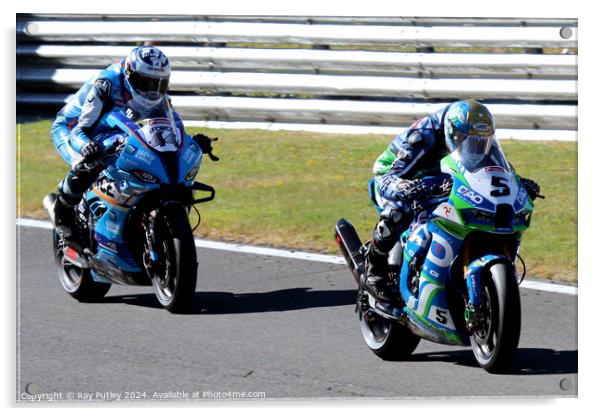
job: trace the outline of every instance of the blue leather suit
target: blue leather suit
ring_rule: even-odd
[[[103,167],[98,164],[92,167],[79,163],[83,159],[80,153],[82,146],[92,139],[102,146],[101,141],[111,129],[107,124],[103,116],[111,111],[120,110],[132,97],[124,85],[124,60],[109,66],[95,77],[89,80],[72,96],[64,107],[59,111],[50,131],[54,146],[62,157],[72,168],[59,186],[62,196],[67,203],[71,205],[78,203],[86,189],[92,184]],[[184,131],[180,116],[174,111],[174,116],[181,130]]]
[[[407,228],[412,219],[410,208],[411,201],[407,201],[400,197],[400,189],[407,185],[409,180],[421,178],[431,187],[441,183],[445,177],[440,171],[440,160],[449,153],[445,141],[443,121],[449,105],[433,113],[418,120],[393,140],[385,151],[379,157],[374,164],[373,171],[382,208],[380,220],[375,229],[373,237],[373,247],[377,254],[384,255],[390,251],[402,232]]]

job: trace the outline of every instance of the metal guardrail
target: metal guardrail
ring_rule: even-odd
[[[566,26],[577,26],[577,20],[568,18],[490,17],[438,17],[416,16],[278,16],[230,15],[181,15],[173,14],[160,16],[145,14],[68,14],[37,13],[34,15],[20,14],[17,19],[27,24],[27,20],[58,20],[97,21],[101,20],[120,21],[147,21],[151,20],[172,21],[238,22],[276,23],[327,24],[350,25],[388,25],[411,26],[505,26],[530,27],[553,26],[561,27]]]
[[[527,80],[473,79],[430,79],[391,77],[378,77],[360,76],[346,77],[335,75],[310,75],[236,72],[232,73],[224,73],[189,71],[173,71],[169,85],[172,91],[205,93],[257,93],[304,94],[342,96],[400,97],[414,99],[437,99],[458,96],[468,96],[478,99],[572,100],[577,98],[576,83],[570,80]],[[76,89],[99,72],[93,69],[23,69],[17,72],[17,82],[32,84],[36,83],[43,84],[51,80],[54,85]]]
[[[22,27],[22,34],[39,40],[50,41],[106,42],[135,41],[152,41],[226,43],[230,42],[324,45],[386,45],[420,47],[510,47],[573,48],[577,46],[577,27],[568,28],[561,34],[562,27],[479,27],[439,26],[426,27],[408,26],[341,25],[329,24],[311,25],[291,23],[206,22],[198,21],[180,21],[176,23],[161,21],[39,21],[30,21]]]
[[[190,119],[212,121],[391,126],[403,126],[453,100],[464,97],[478,98],[488,103],[501,129],[551,129],[571,131],[577,128],[577,109],[576,54],[558,54],[560,49],[577,48],[576,21],[569,19],[509,19],[377,18],[205,16],[167,16],[152,22],[145,16],[81,16],[37,15],[18,18],[17,71],[17,102],[21,108],[42,105],[60,106],[67,95],[109,63],[126,55],[136,42],[147,41],[159,42],[174,66],[170,88],[174,103],[183,116]],[[426,53],[401,51],[401,47],[444,48],[445,52]],[[528,53],[491,53],[492,49],[527,48]],[[543,48],[554,48],[556,53],[536,54]],[[454,53],[459,47],[472,49]]]
[[[379,75],[402,76],[424,78],[476,77],[485,78],[528,78],[575,79],[577,75],[577,55],[548,54],[425,53],[337,50],[243,48],[225,47],[163,46],[162,49],[169,58],[173,68],[219,71],[225,72],[242,71],[293,73]],[[55,65],[70,67],[104,68],[109,63],[125,57],[134,45],[124,46],[50,44],[20,44],[16,51],[23,64],[22,69],[38,64],[42,60],[47,60]]]
[[[172,96],[173,104],[184,118],[217,121],[253,121],[273,123],[292,123],[391,126],[407,126],[421,116],[433,112],[446,103],[407,103],[347,100],[259,98],[244,97]],[[492,104],[487,105],[495,116],[497,128],[514,129],[547,129],[573,130],[577,128],[576,107],[571,105]],[[17,96],[17,103],[24,106],[54,105],[59,106],[65,103],[67,95],[29,93],[22,93]]]

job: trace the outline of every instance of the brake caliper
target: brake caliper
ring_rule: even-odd
[[[145,239],[145,250],[143,256],[143,261],[146,268],[152,273],[152,270],[159,266],[159,257],[155,251],[153,242],[154,238],[154,218],[151,212],[151,216],[147,217],[143,222],[144,231]]]
[[[466,322],[466,327],[469,333],[473,332],[476,326],[476,324],[479,318],[478,313],[474,308],[475,307],[471,304],[469,302],[466,306],[464,313],[464,317]]]
[[[369,300],[368,296],[364,291],[360,290],[359,289],[357,297],[355,312],[360,312],[365,315],[369,310]]]

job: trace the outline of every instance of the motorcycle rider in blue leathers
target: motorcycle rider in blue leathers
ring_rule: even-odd
[[[383,209],[369,245],[366,257],[366,272],[362,279],[363,286],[374,297],[385,302],[391,302],[398,291],[389,277],[388,254],[413,219],[412,202],[449,194],[452,185],[449,175],[440,173],[440,160],[463,144],[466,138],[476,139],[465,143],[487,143],[485,139],[495,133],[494,119],[488,109],[476,100],[462,100],[451,103],[432,114],[418,120],[392,141],[388,147],[376,160],[373,171],[378,192],[377,199]],[[539,185],[532,180],[520,178],[532,200],[539,194]],[[474,149],[476,154],[484,149]]]
[[[103,153],[102,141],[109,133],[111,129],[106,123],[103,116],[112,111],[118,111],[126,105],[143,115],[163,104],[164,100],[169,100],[167,93],[171,71],[170,62],[163,52],[153,46],[141,46],[133,49],[125,59],[111,65],[83,85],[59,112],[51,128],[52,141],[59,153],[72,168],[59,185],[57,199],[54,208],[54,224],[58,232],[65,238],[74,237],[74,208],[105,166],[97,161]],[[193,137],[201,147],[203,153],[207,153],[213,161],[217,159],[212,153],[211,139],[199,133]],[[182,120],[174,110],[174,118],[183,132]]]

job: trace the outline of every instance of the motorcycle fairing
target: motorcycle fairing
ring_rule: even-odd
[[[139,280],[136,276],[143,272],[140,262],[135,259],[123,239],[126,221],[132,210],[140,201],[144,194],[155,189],[159,189],[162,183],[184,183],[189,186],[194,182],[194,176],[186,178],[189,173],[196,173],[200,167],[202,152],[199,147],[188,135],[182,134],[177,147],[173,144],[164,146],[158,150],[150,146],[150,142],[144,138],[149,134],[151,123],[138,125],[121,113],[112,113],[108,116],[109,124],[120,129],[127,134],[123,148],[115,162],[111,164],[102,172],[92,188],[86,193],[84,197],[94,216],[95,225],[94,232],[98,245],[94,261],[96,270],[92,274],[94,280],[101,282],[109,282],[102,276],[128,283]],[[171,166],[165,161],[170,159],[169,155],[176,156],[171,159]]]
[[[406,304],[405,310],[412,321],[424,331],[421,335],[428,339],[449,344],[463,345],[464,343],[454,324],[447,302],[445,288],[451,265],[457,254],[463,241],[446,232],[432,223],[417,224],[407,231],[407,239],[404,251],[404,260],[400,277],[400,288],[403,299]],[[417,296],[413,295],[409,288],[410,271],[409,264],[412,257],[420,258],[426,254],[419,279]]]
[[[202,152],[200,148],[189,135],[182,133],[176,128],[180,136],[177,147],[175,145],[151,146],[151,142],[144,139],[150,126],[143,121],[141,126],[130,120],[122,113],[112,113],[108,118],[109,124],[119,128],[128,133],[128,141],[116,163],[117,168],[126,171],[131,171],[135,169],[140,169],[154,176],[161,183],[185,183],[190,186],[194,181],[194,175],[187,177],[189,173],[196,173],[200,168]],[[177,165],[175,168],[167,163],[169,154],[174,154]],[[176,175],[170,174],[175,169]]]

